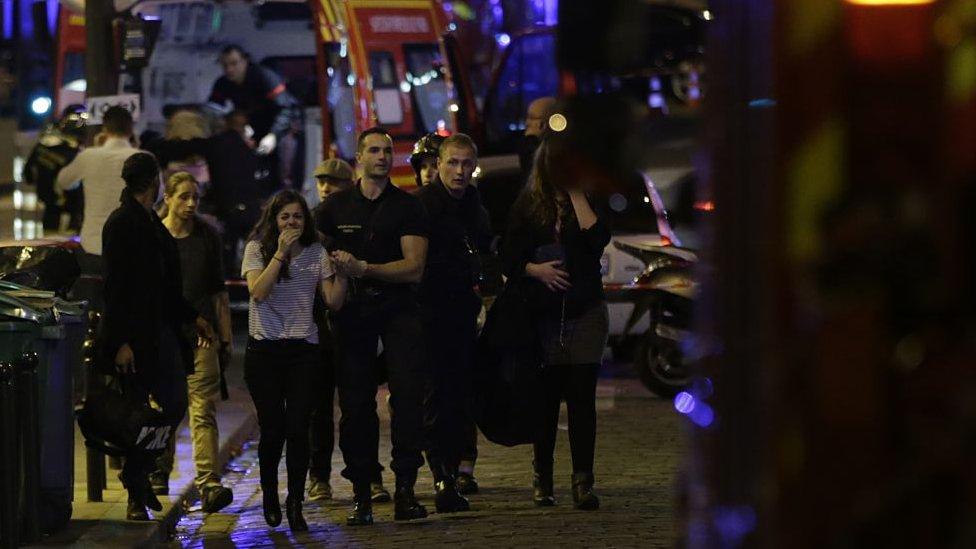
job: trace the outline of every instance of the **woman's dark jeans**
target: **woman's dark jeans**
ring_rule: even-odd
[[[569,437],[572,459],[573,471],[579,473],[593,473],[596,426],[596,387],[599,367],[596,363],[585,365],[548,365],[543,369],[539,410],[539,428],[534,448],[535,468],[541,473],[551,475],[561,399],[567,401]]]
[[[256,408],[260,430],[259,454],[260,476],[263,490],[277,490],[277,473],[285,441],[289,445],[286,460],[288,476],[288,496],[299,500],[303,499],[306,476],[309,464],[309,427],[315,386],[314,370],[320,366],[319,347],[303,340],[261,340],[249,339],[244,362],[245,380]]]

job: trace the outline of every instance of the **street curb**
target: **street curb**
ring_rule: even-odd
[[[147,530],[144,539],[137,542],[136,547],[152,547],[160,543],[172,540],[179,520],[185,515],[191,503],[199,497],[199,492],[193,480],[189,478],[187,488],[179,495],[170,508],[153,522],[154,527]],[[257,416],[252,410],[243,422],[230,435],[226,442],[220,447],[218,455],[218,464],[221,469],[225,468],[232,459],[240,454],[243,446],[257,434]]]

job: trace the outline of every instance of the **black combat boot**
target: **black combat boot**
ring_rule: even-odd
[[[435,494],[435,507],[438,513],[451,513],[469,511],[470,507],[468,500],[461,495],[457,489],[455,480],[456,478],[451,469],[445,465],[433,462],[431,468],[434,475],[436,496]]]
[[[372,504],[370,486],[368,483],[364,485],[354,486],[354,507],[350,515],[348,515],[346,523],[349,526],[358,526],[373,525]]]
[[[590,472],[577,472],[572,475],[572,491],[575,508],[582,510],[594,510],[599,509],[599,498],[593,493],[594,475]]]
[[[414,486],[416,479],[416,475],[406,478],[398,477],[396,481],[396,487],[394,497],[394,519],[398,521],[413,520],[426,518],[428,515],[426,508],[416,499],[414,492]]]

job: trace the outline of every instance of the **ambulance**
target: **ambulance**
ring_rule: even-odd
[[[306,184],[310,182],[312,169],[324,157],[355,158],[357,135],[362,130],[379,124],[389,129],[394,140],[393,183],[407,187],[415,185],[408,159],[413,143],[425,133],[477,132],[478,117],[454,29],[441,0],[276,0],[261,2],[238,0],[144,0],[120,12],[118,28],[137,20],[149,37],[145,67],[119,75],[119,92],[138,93],[142,103],[137,128],[163,131],[166,112],[177,106],[203,107],[215,80],[223,74],[217,60],[221,48],[237,43],[251,54],[251,61],[276,71],[304,108],[302,140]],[[56,78],[59,107],[83,97],[84,18],[63,5],[61,10]],[[122,32],[116,32],[120,58],[126,46]]]

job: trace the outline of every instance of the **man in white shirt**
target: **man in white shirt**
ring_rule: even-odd
[[[85,149],[60,171],[57,178],[57,186],[59,190],[75,189],[80,182],[84,181],[84,218],[80,235],[82,248],[87,252],[98,256],[102,255],[102,229],[109,215],[119,206],[120,196],[125,184],[121,177],[122,167],[126,159],[139,151],[132,146],[133,122],[130,112],[121,107],[111,107],[103,114],[103,133],[107,136],[102,146]]]

